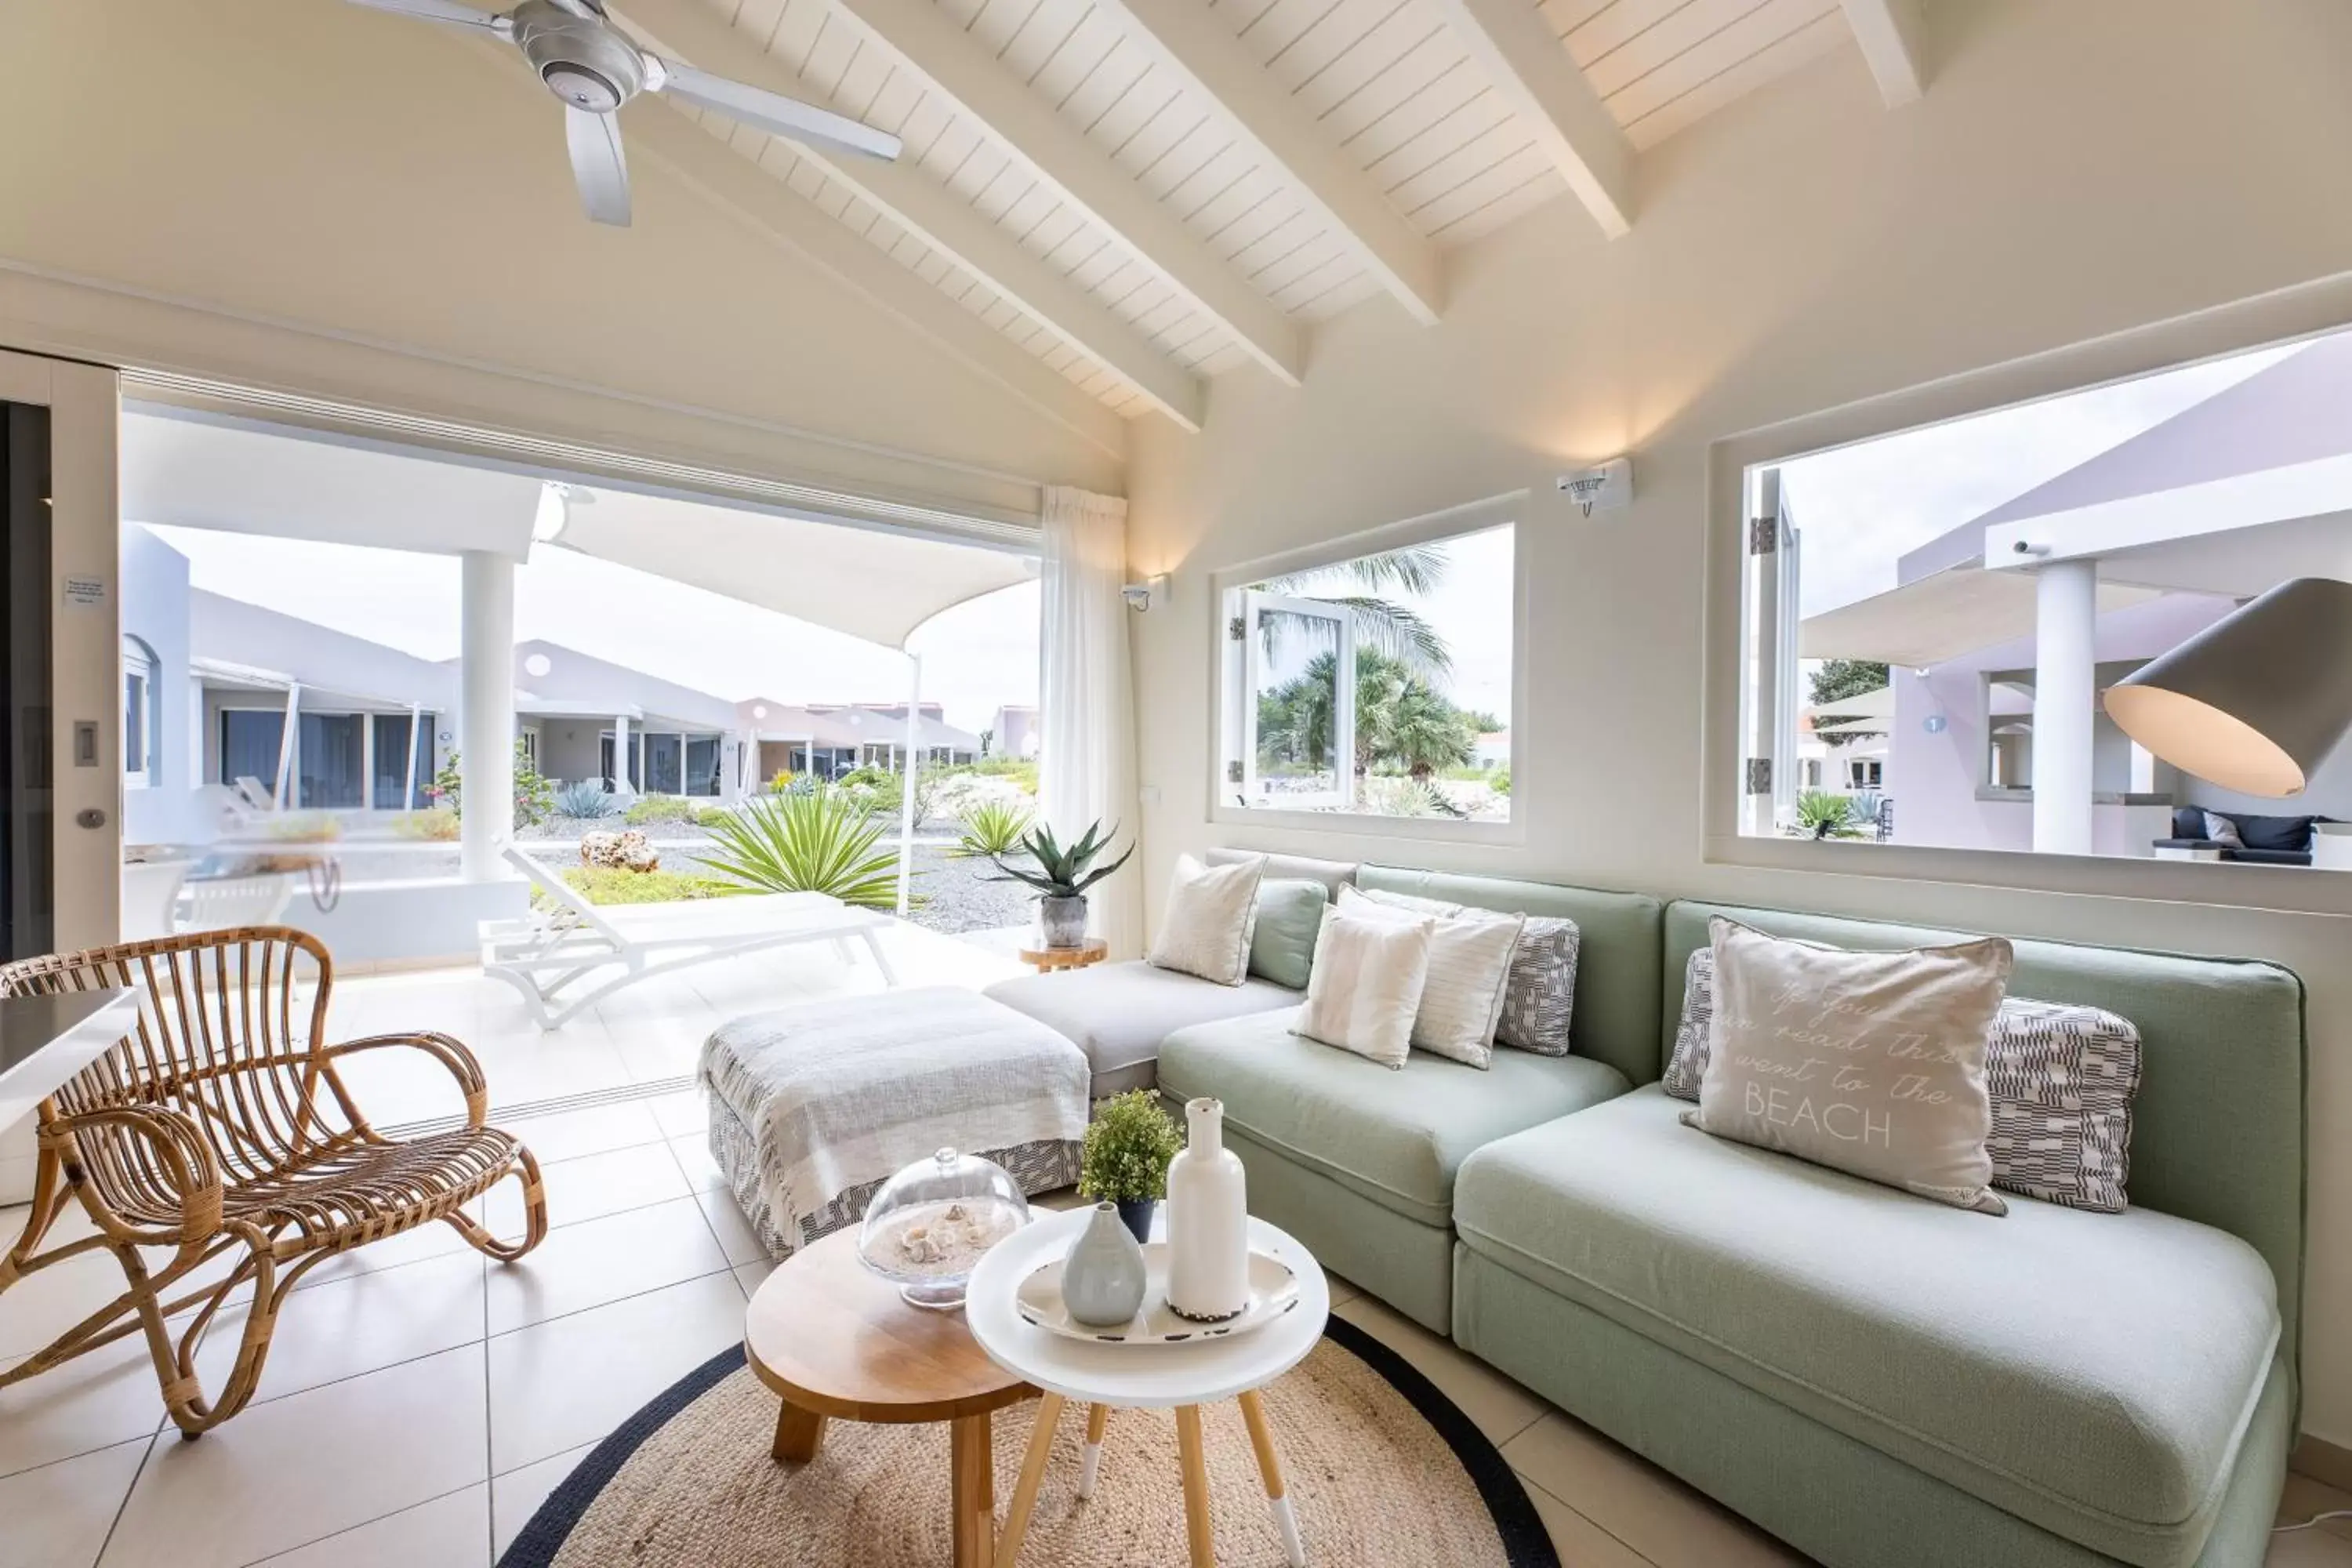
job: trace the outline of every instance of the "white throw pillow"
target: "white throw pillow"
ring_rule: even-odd
[[[1989,1188],[1994,1172],[1987,1146],[1992,1122],[1985,1068],[1989,1043],[2013,963],[2011,943],[2000,938],[1900,952],[1852,952],[1780,939],[1717,916],[1709,921],[1715,972],[1711,1044],[1697,1107],[1681,1119],[1706,1132],[1781,1152],[1946,1204],[2000,1215],[2007,1207]]]
[[[1407,921],[1433,921],[1426,979],[1412,1029],[1411,1045],[1482,1069],[1491,1067],[1495,1037],[1507,994],[1512,957],[1524,926],[1524,917],[1389,894],[1370,893],[1343,887],[1338,907],[1360,918]]]
[[[1161,929],[1146,959],[1154,966],[1192,974],[1227,986],[1239,986],[1246,976],[1256,909],[1256,891],[1265,863],[1264,857],[1211,868],[1187,855],[1180,857],[1167,901]]]
[[[1291,1028],[1291,1033],[1361,1055],[1393,1069],[1403,1067],[1411,1046],[1413,1022],[1425,982],[1433,931],[1429,921],[1354,917],[1333,906],[1324,912],[1306,1001]]]

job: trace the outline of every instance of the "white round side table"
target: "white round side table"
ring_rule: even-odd
[[[1062,1411],[1068,1401],[1090,1405],[1077,1495],[1090,1496],[1099,1465],[1108,1414],[1111,1408],[1174,1408],[1192,1568],[1216,1568],[1199,1406],[1230,1398],[1238,1401],[1289,1563],[1302,1568],[1307,1559],[1257,1391],[1303,1360],[1323,1334],[1329,1310],[1328,1283],[1313,1255],[1285,1232],[1254,1216],[1249,1222],[1250,1245],[1289,1264],[1297,1276],[1301,1305],[1269,1325],[1248,1333],[1172,1345],[1121,1345],[1088,1342],[1057,1335],[1021,1319],[1013,1300],[1018,1285],[1036,1268],[1064,1255],[1087,1222],[1087,1210],[1044,1215],[984,1255],[969,1282],[965,1317],[975,1340],[997,1364],[1043,1391],[1032,1437],[997,1546],[995,1568],[1014,1568]]]

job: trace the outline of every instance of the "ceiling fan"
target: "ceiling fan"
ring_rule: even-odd
[[[715,76],[640,49],[606,16],[604,0],[523,0],[507,14],[490,13],[451,0],[351,0],[362,6],[478,31],[513,43],[548,89],[565,104],[567,138],[572,170],[588,217],[621,227],[631,222],[630,190],[616,110],[639,92],[657,93],[713,110],[743,123],[794,141],[887,160],[898,156],[900,140],[856,121],[764,89]]]

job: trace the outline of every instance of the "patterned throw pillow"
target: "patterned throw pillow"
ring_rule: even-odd
[[[1570,1024],[1581,932],[1572,920],[1555,917],[1528,917],[1511,963],[1496,1042],[1540,1055],[1565,1056],[1571,1053]]]
[[[2142,1072],[2141,1043],[2134,1024],[2097,1006],[2005,998],[1987,1054],[1987,1080],[1993,1108],[1989,1145],[1998,1188],[2063,1205],[2108,1214],[2126,1210],[2132,1107]],[[1662,1086],[1668,1095],[1696,1102],[1707,1059],[1713,1007],[1713,950],[1702,946],[1691,953],[1675,1049]]]

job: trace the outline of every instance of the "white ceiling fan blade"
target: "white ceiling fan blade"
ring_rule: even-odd
[[[626,227],[631,222],[630,190],[617,116],[566,108],[567,141],[573,172],[585,211],[592,221]]]
[[[901,144],[898,137],[872,128],[855,120],[768,90],[718,77],[680,63],[660,60],[657,90],[786,139],[892,161],[899,155]]]
[[[508,17],[449,0],[349,0],[352,4],[373,9],[448,25],[471,27],[501,34],[508,30]]]

